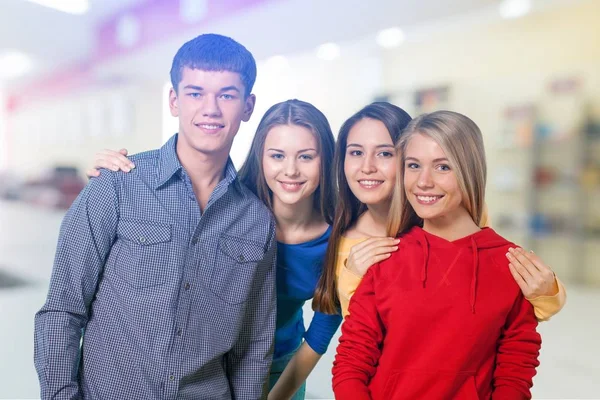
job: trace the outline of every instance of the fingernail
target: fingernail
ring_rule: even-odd
[[[132,162],[130,165],[130,169],[131,167],[132,169],[136,167],[135,166]]]
[[[130,168],[126,166],[124,168],[123,166],[123,171],[126,172],[130,172]]]
[[[512,253],[513,251],[514,253],[514,247],[513,249],[512,247],[507,250]]]
[[[400,242],[400,239],[396,239],[395,242],[398,243]]]
[[[398,246],[394,246],[393,249],[396,250],[398,249]]]
[[[512,253],[511,255],[508,251],[506,254],[506,257],[511,258],[512,257]]]

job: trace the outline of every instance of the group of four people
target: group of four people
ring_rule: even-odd
[[[352,116],[342,126],[336,142],[324,113],[305,101],[289,100],[272,106],[261,119],[245,162],[237,174],[228,154],[241,123],[250,120],[256,100],[251,91],[256,77],[255,59],[242,45],[222,35],[203,34],[183,45],[173,59],[169,100],[172,115],[179,118],[179,131],[162,148],[128,157],[126,151],[101,151],[88,175],[93,177],[67,213],[62,224],[47,301],[35,318],[35,361],[43,399],[261,399],[304,399],[305,382],[343,321],[342,333],[333,368],[333,390],[338,399],[528,398],[540,346],[536,320],[547,320],[564,306],[566,290],[543,261],[499,236],[490,228],[485,205],[486,162],[480,130],[469,118],[455,112],[439,111],[412,119],[403,109],[385,102],[371,103]],[[302,307],[311,298],[315,314],[305,330]]]

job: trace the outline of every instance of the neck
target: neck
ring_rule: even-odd
[[[294,204],[286,204],[278,200],[277,197],[273,196],[273,212],[276,222],[277,230],[282,233],[304,230],[315,222],[315,214],[317,214],[313,206],[313,196]]]
[[[439,237],[443,238],[449,241],[453,241],[473,234],[480,231],[481,229],[473,220],[469,214],[465,212],[455,216],[442,216],[437,218],[427,219],[424,220],[423,229],[427,232]]]
[[[359,218],[357,225],[357,227],[360,232],[369,236],[376,236],[381,237],[387,235],[387,221],[389,210],[389,204],[380,204],[376,205],[368,205],[366,210]]]
[[[214,186],[224,177],[224,173],[228,158],[228,153],[221,154],[217,153],[213,154],[207,154],[195,150],[189,146],[184,146],[182,142],[183,138],[179,138],[176,149],[179,160],[182,165],[191,179],[192,183],[201,187]]]

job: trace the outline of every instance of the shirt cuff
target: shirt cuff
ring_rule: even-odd
[[[540,321],[546,321],[559,312],[564,306],[566,302],[566,289],[560,280],[556,278],[558,289],[557,295],[549,296],[539,296],[535,298],[527,300],[533,305],[536,317]]]

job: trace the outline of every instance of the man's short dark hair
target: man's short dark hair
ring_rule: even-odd
[[[248,96],[251,92],[256,79],[257,68],[255,60],[251,53],[243,46],[234,40],[228,37],[216,34],[203,34],[185,43],[178,51],[174,57],[170,73],[172,86],[177,93],[178,85],[181,81],[184,67],[208,71],[228,71],[240,74],[242,82],[245,87],[245,95]]]

